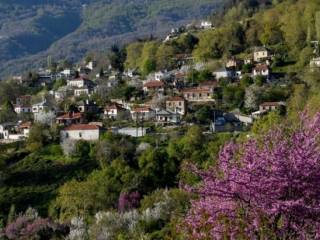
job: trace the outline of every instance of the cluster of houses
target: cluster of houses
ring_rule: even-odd
[[[214,26],[212,22],[208,20],[203,20],[195,24],[187,24],[187,25],[182,27],[176,28],[171,29],[171,31],[165,38],[163,42],[167,42],[178,38],[180,34],[184,33],[188,30],[205,30],[214,29]]]
[[[45,97],[37,102],[32,102],[32,96],[19,96],[14,104],[14,111],[18,114],[32,114],[35,122],[42,122],[48,124],[58,124],[61,128],[61,139],[83,140],[97,140],[104,130],[102,121],[121,121],[132,122],[133,127],[127,127],[119,128],[113,127],[109,130],[116,133],[138,137],[143,136],[148,133],[148,129],[143,127],[144,122],[152,123],[163,126],[185,124],[184,118],[194,105],[211,105],[216,104],[215,93],[219,87],[219,79],[224,78],[241,79],[243,74],[241,70],[244,64],[252,65],[252,76],[263,76],[269,79],[271,75],[270,68],[272,54],[266,47],[254,48],[251,58],[241,60],[234,57],[227,60],[224,69],[212,72],[215,78],[196,84],[191,84],[187,77],[190,68],[201,69],[203,65],[199,64],[190,66],[193,61],[189,54],[177,55],[176,59],[180,64],[180,68],[170,71],[162,71],[151,74],[143,81],[136,70],[128,70],[123,73],[113,71],[109,69],[98,73],[92,81],[88,76],[96,69],[96,62],[92,61],[76,69],[65,69],[54,76],[48,72],[44,71],[43,75],[39,74],[40,84],[44,83],[42,79],[49,78],[44,82],[48,83],[51,77],[51,82],[58,78],[65,79],[65,84],[57,89],[49,91],[49,97],[54,103]],[[278,109],[286,104],[281,102],[262,103],[259,110],[248,116],[234,113],[231,117],[229,113],[220,115],[213,119],[211,128],[213,132],[226,131],[235,131],[240,130],[243,124],[248,125],[252,124],[253,120],[266,112]],[[99,92],[107,92],[118,86],[122,82],[139,89],[143,92],[145,100],[138,105],[133,99],[126,101],[119,99],[114,99],[102,105],[90,100],[92,95]],[[8,123],[0,125],[0,139],[7,140],[16,140],[26,138],[32,125],[31,121],[27,123],[17,122],[19,123]],[[74,100],[81,99],[75,102],[75,110],[65,112],[58,108],[58,104],[69,98]],[[94,117],[95,122],[88,122],[88,114]],[[211,25],[203,24],[204,29]]]
[[[270,65],[271,65],[272,61],[272,54],[270,50],[265,47],[255,47],[252,56],[244,59],[239,59],[235,57],[232,57],[226,61],[225,67],[214,72],[216,79],[225,78],[241,79],[245,73],[246,74],[253,78],[260,76],[265,78],[267,81],[271,81],[273,77]],[[247,64],[249,72],[243,72],[243,66]]]

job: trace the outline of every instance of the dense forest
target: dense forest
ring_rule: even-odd
[[[31,129],[29,138],[24,142],[0,145],[0,239],[143,239],[319,239],[319,137],[320,81],[319,68],[310,68],[309,61],[320,54],[316,42],[320,40],[320,2],[316,0],[237,0],[230,0],[217,12],[212,14],[211,19],[216,28],[202,31],[191,30],[182,32],[175,39],[164,42],[155,38],[128,43],[122,48],[113,47],[108,56],[111,66],[121,71],[136,69],[145,77],[154,71],[176,69],[175,55],[184,54],[192,56],[195,62],[206,65],[205,70],[190,71],[188,78],[193,82],[200,83],[212,77],[212,71],[222,67],[224,62],[232,56],[247,58],[255,46],[266,46],[273,51],[272,71],[280,76],[280,84],[265,86],[261,78],[243,77],[240,82],[221,81],[222,91],[215,94],[224,102],[219,107],[227,110],[238,108],[244,112],[256,108],[256,102],[287,99],[287,111],[274,111],[254,122],[252,128],[245,132],[207,134],[200,124],[172,129],[156,128],[155,133],[141,138],[134,138],[105,133],[98,142],[78,141],[75,145],[59,143],[59,127],[36,124]],[[9,82],[0,82],[0,100],[2,104],[1,121],[7,117],[11,107],[9,103],[21,94],[30,94],[40,90],[18,86]],[[151,1],[147,19],[152,22],[160,12],[183,5],[182,9],[192,8],[192,1],[160,1]],[[109,21],[99,17],[99,10],[106,11],[97,0],[95,8],[91,6],[84,18],[89,18],[80,28],[95,29]],[[118,89],[114,95],[125,98],[133,92],[130,88]],[[128,2],[128,12],[137,14],[132,19],[144,16],[138,7],[134,8]],[[199,111],[197,121],[201,122],[203,112]],[[113,11],[118,11],[120,3],[115,3]],[[241,71],[246,72],[251,66],[246,64]],[[131,25],[122,22],[125,29]],[[183,18],[177,15],[177,21]],[[128,31],[119,27],[119,31]],[[129,31],[135,31],[135,26]]]

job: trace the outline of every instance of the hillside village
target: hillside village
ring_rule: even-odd
[[[33,123],[51,124],[58,124],[61,130],[61,139],[80,140],[98,140],[101,134],[106,131],[136,137],[140,137],[146,134],[159,131],[159,127],[164,128],[178,127],[199,124],[204,126],[208,133],[242,131],[248,130],[254,121],[270,111],[278,110],[284,112],[286,107],[285,99],[276,98],[256,103],[250,112],[243,112],[239,108],[231,109],[228,102],[221,98],[221,94],[223,87],[226,82],[234,84],[256,84],[260,86],[271,86],[275,88],[285,88],[282,81],[283,75],[272,72],[271,67],[274,57],[273,52],[264,46],[251,48],[251,52],[245,59],[232,56],[225,61],[223,67],[211,72],[205,69],[205,63],[196,63],[191,54],[177,54],[174,59],[174,65],[179,66],[171,70],[163,69],[156,72],[152,72],[143,78],[137,69],[127,69],[122,72],[115,69],[110,65],[98,70],[98,62],[93,58],[80,64],[54,71],[47,69],[39,69],[32,78],[32,86],[39,89],[44,88],[49,89],[45,94],[41,93],[36,96],[26,95],[17,97],[15,101],[11,103],[17,116],[24,116],[17,122],[5,122],[1,123],[0,137],[4,142],[20,140],[26,138]],[[124,85],[128,88],[127,96],[112,98],[112,91]],[[164,41],[166,42],[173,38],[188,31],[187,28],[173,29]],[[206,73],[206,78],[200,82],[195,82],[190,75],[194,71]],[[16,76],[12,78],[17,84],[24,85],[31,84],[29,77]],[[215,30],[209,21],[202,21],[197,31]],[[234,102],[239,106],[245,104],[241,102]],[[239,98],[234,101],[244,101],[244,98]],[[108,99],[103,103],[102,98]],[[96,102],[97,96],[100,101]]]
[[[0,240],[22,239],[107,240],[142,240],[275,239],[319,239],[320,173],[319,143],[320,127],[320,2],[316,0],[225,0],[216,12],[202,20],[188,21],[162,35],[150,35],[122,45],[118,41],[106,49],[93,37],[89,40],[97,43],[95,51],[74,53],[83,56],[82,60],[59,59],[50,54],[40,68],[30,69],[0,81]],[[127,15],[140,16],[139,8],[132,8]],[[115,22],[115,28],[126,26],[127,22]],[[165,2],[160,9],[167,9]],[[138,1],[144,6],[146,1]]]

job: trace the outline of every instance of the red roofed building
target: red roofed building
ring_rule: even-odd
[[[107,105],[104,110],[104,116],[107,118],[111,119],[126,118],[130,115],[130,113],[127,109],[123,108],[120,104],[114,103],[110,103],[112,104]]]
[[[253,76],[263,76],[268,77],[270,74],[269,66],[266,64],[257,64],[254,69],[253,72]]]
[[[278,110],[281,106],[285,106],[286,105],[285,102],[266,102],[262,103],[259,107],[259,111],[261,112],[265,112],[269,111]]]
[[[184,97],[187,101],[194,102],[207,102],[214,101],[213,96],[213,92],[212,88],[206,87],[196,87],[194,88],[188,88],[184,89],[181,91]]]
[[[176,113],[177,113],[181,115],[185,115],[187,111],[187,104],[186,100],[182,97],[178,96],[174,96],[169,98],[166,100],[166,110]]]
[[[74,124],[67,127],[60,132],[60,136],[62,141],[67,139],[74,140],[79,140],[94,141],[99,140],[101,133],[102,135],[103,129],[99,126],[95,125],[83,124]]]
[[[68,112],[56,118],[56,123],[60,125],[68,126],[72,124],[79,124],[84,123],[84,117],[83,113]]]
[[[152,80],[154,81],[149,81],[144,84],[143,86],[143,90],[146,92],[155,91],[159,92],[163,92],[164,90],[164,83],[162,81]]]

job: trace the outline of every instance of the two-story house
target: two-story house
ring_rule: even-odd
[[[181,115],[185,115],[187,111],[187,101],[182,97],[178,96],[174,96],[169,98],[166,100],[166,110],[177,113]]]

